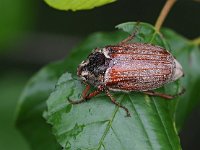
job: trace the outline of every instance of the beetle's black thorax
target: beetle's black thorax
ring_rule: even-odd
[[[95,53],[89,57],[89,62],[87,66],[86,67],[88,70],[89,71],[93,74],[94,74],[95,77],[98,77],[100,75],[104,75],[106,70],[107,69],[109,65],[110,59],[109,59],[104,56],[105,55],[99,52],[97,52]]]
[[[90,54],[88,58],[87,63],[85,62],[82,63],[85,65],[80,65],[78,71],[79,69],[79,71],[78,75],[82,77],[83,80],[86,79],[86,81],[95,86],[102,85],[103,85],[104,80],[104,76],[106,71],[109,66],[110,59],[105,57],[105,55],[103,53],[99,52],[95,52],[91,54]]]

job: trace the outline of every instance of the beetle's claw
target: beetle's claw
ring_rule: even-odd
[[[129,110],[125,107],[123,106],[124,107],[120,107],[123,108],[126,112],[126,116],[124,117],[131,117]]]
[[[126,116],[127,117],[131,117],[130,113],[129,112],[125,112],[127,113]]]

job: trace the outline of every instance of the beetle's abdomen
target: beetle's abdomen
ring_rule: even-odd
[[[104,79],[105,85],[111,90],[137,91],[145,91],[153,89],[160,87],[169,82],[173,80],[176,69],[176,63],[174,57],[164,49],[160,47],[148,44],[136,43],[128,44],[116,46],[108,46],[110,53],[108,54],[111,59],[109,66],[105,74]]]

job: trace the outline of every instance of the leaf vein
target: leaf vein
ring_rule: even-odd
[[[158,105],[157,107],[154,97],[152,97],[153,103],[155,107],[155,109],[158,115],[163,128],[164,128],[165,133],[169,142],[172,149],[174,149],[170,139],[167,131],[166,128],[165,123],[164,125],[163,120],[158,109]]]
[[[117,134],[112,126],[111,128],[113,132],[116,137],[116,138],[120,143],[121,147],[122,145],[123,150],[125,150],[125,148],[122,142],[117,135]]]
[[[135,110],[136,115],[137,115],[142,127],[144,132],[148,139],[149,146],[150,146],[152,150],[154,149],[152,144],[150,140],[150,138],[147,132],[143,122],[135,106],[134,105],[133,100],[129,94],[129,96],[130,100],[134,110]]]
[[[100,150],[101,146],[102,144],[103,146],[103,142],[110,129],[115,116],[119,108],[120,107],[116,106],[113,114],[111,118],[111,120],[109,120],[108,124],[104,133],[103,134],[101,139],[98,145],[98,146],[97,150]],[[123,100],[123,97],[122,98]],[[120,100],[120,102],[121,102],[121,101]]]

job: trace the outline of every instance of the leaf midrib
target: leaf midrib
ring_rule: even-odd
[[[97,150],[100,150],[101,146],[102,145],[104,140],[110,129],[112,125],[112,123],[119,108],[120,107],[116,106],[113,114],[111,118],[111,120],[109,120],[108,124],[105,131],[102,136],[98,145],[98,146]],[[124,95],[121,99],[120,104],[121,102],[121,100],[122,102]]]

